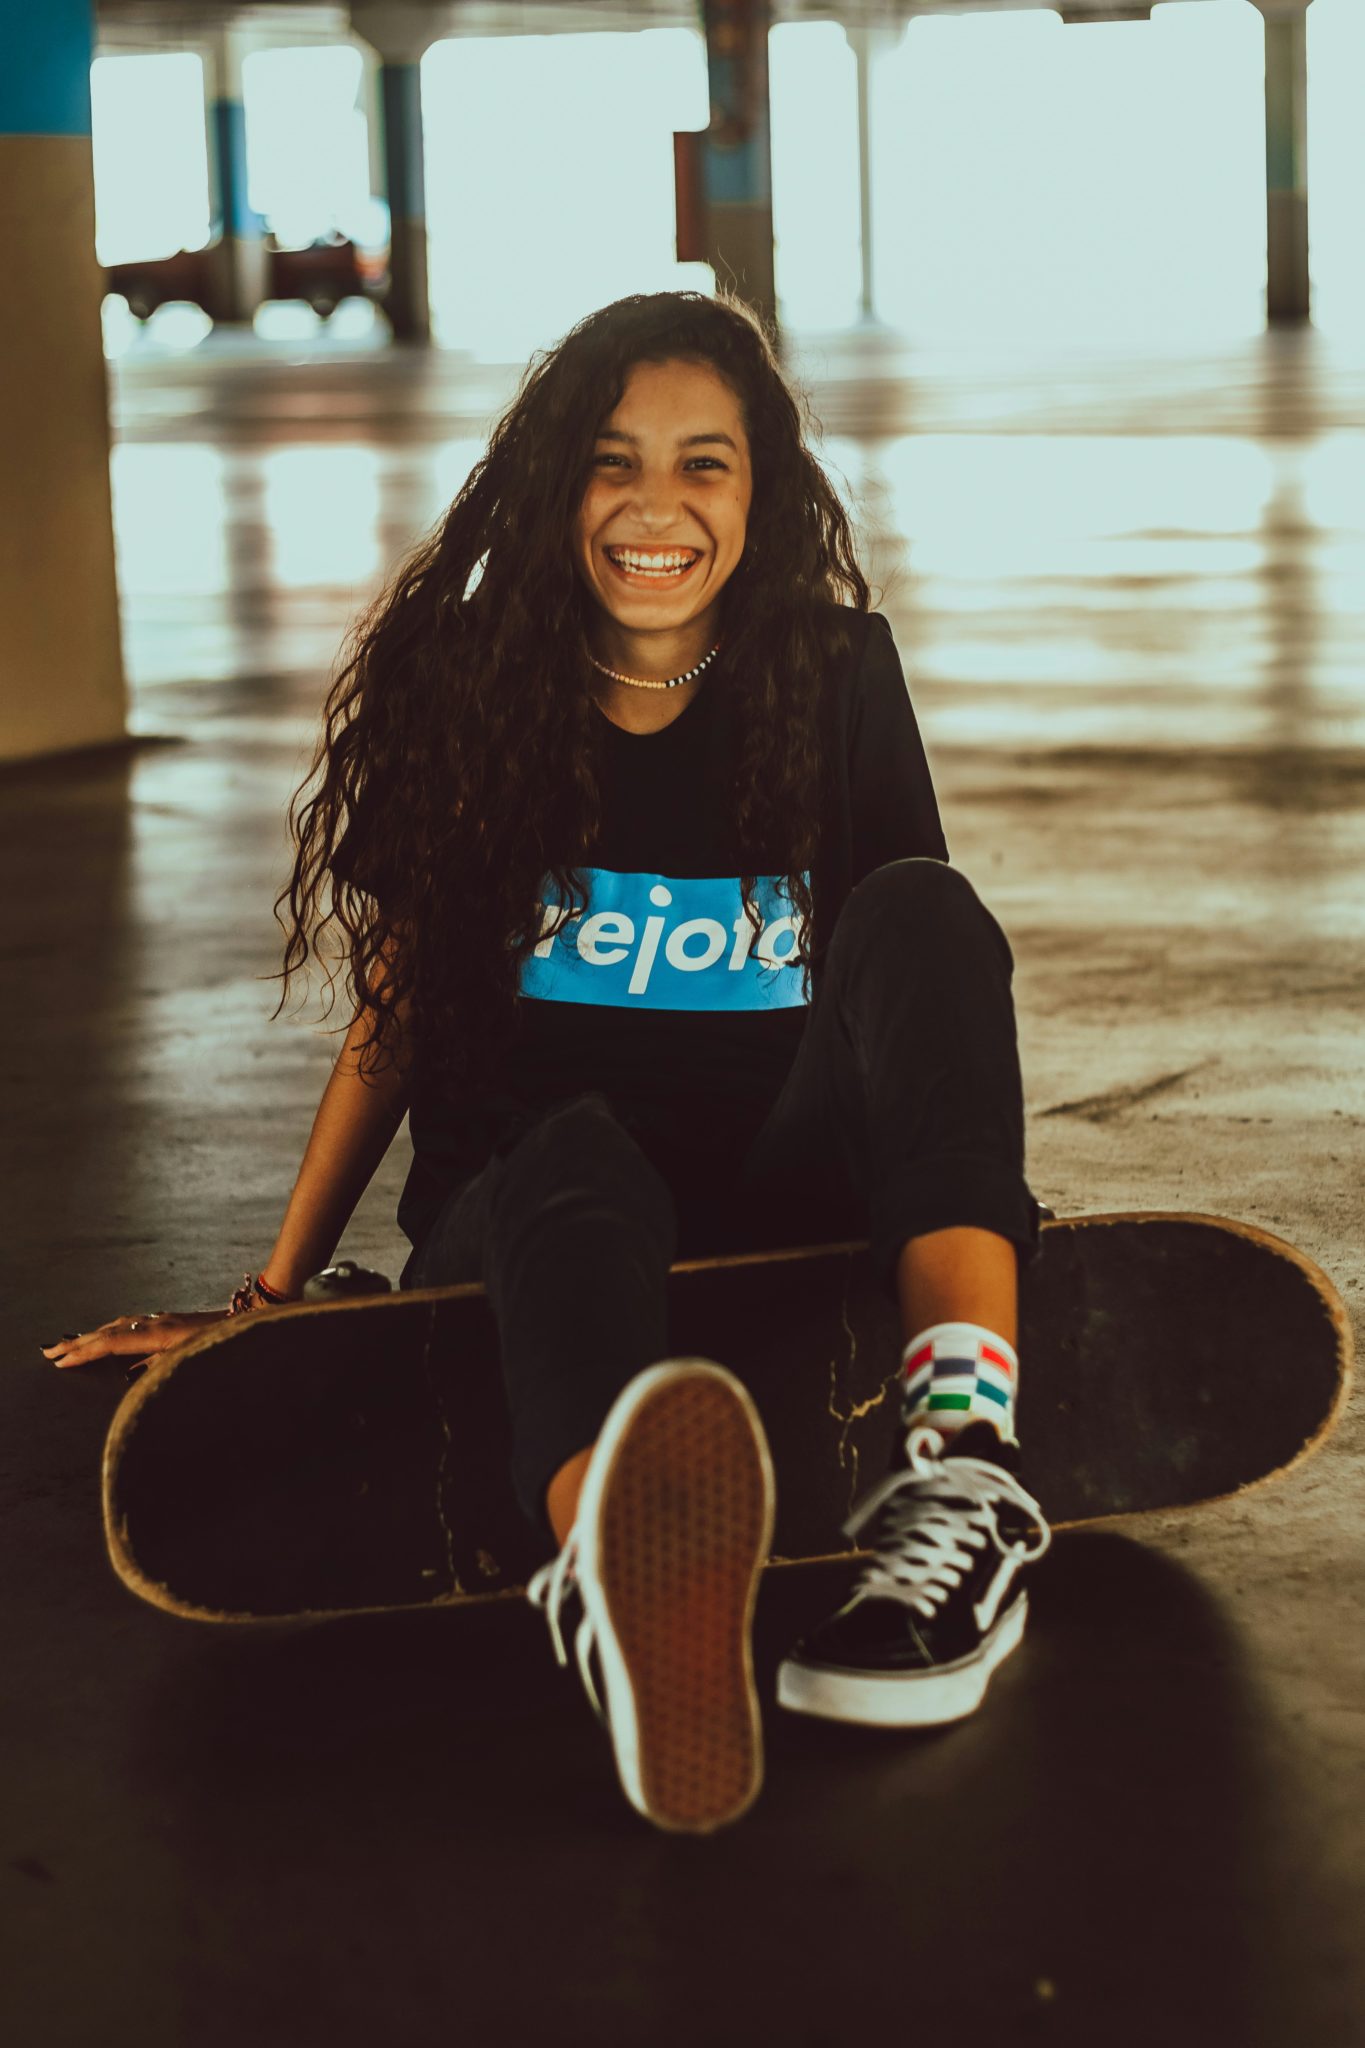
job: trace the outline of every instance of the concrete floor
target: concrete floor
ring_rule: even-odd
[[[128,1310],[218,1303],[271,1242],[336,1044],[298,1003],[273,1023],[284,805],[306,766],[325,678],[353,609],[454,492],[516,376],[451,358],[239,347],[216,339],[186,361],[127,358],[114,371],[116,511],[137,744],[4,774],[5,956],[11,967],[4,1384],[6,1889],[4,1991],[26,2044],[462,2041],[861,2043],[880,2028],[936,2043],[1365,2042],[1365,1663],[1361,1412],[1295,1477],[1233,1505],[1061,1538],[1038,1576],[1031,1636],[975,1722],[921,1739],[769,1717],[769,1778],[754,1813],[712,1843],[655,1835],[619,1798],[603,1737],[524,1606],[257,1633],[197,1628],[139,1606],[109,1572],[99,1524],[99,1446],[124,1384],[116,1365],[58,1376],[37,1345]],[[828,459],[858,501],[935,767],[951,847],[1013,939],[1035,1188],[1063,1214],[1149,1206],[1233,1213],[1292,1238],[1361,1305],[1365,958],[1365,356],[1310,332],[1167,356],[919,357],[882,335],[802,351]],[[833,1598],[842,1570],[771,1575],[759,1606],[763,1683],[793,1632]],[[396,1276],[405,1247],[392,1219],[408,1156],[401,1134],[339,1248]]]

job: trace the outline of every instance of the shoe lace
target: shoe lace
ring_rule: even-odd
[[[545,1614],[559,1665],[567,1667],[569,1661],[560,1620],[560,1611],[569,1589],[577,1586],[578,1531],[572,1528],[555,1559],[538,1569],[526,1585],[526,1599]],[[592,1675],[589,1659],[596,1640],[596,1633],[584,1602],[584,1611],[574,1638],[574,1646],[581,1679],[597,1718],[605,1725],[607,1718]]]
[[[925,1425],[911,1430],[906,1443],[908,1463],[881,1483],[843,1524],[850,1538],[868,1529],[873,1558],[865,1567],[851,1600],[890,1596],[928,1617],[961,1582],[980,1554],[992,1542],[1003,1558],[1020,1563],[1040,1558],[1051,1544],[1051,1533],[1036,1500],[1013,1475],[990,1461],[965,1455],[945,1460],[943,1435]],[[997,1517],[997,1505],[1005,1501],[1023,1510],[1034,1525],[1014,1541],[1003,1535]]]

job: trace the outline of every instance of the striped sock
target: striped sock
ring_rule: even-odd
[[[982,1419],[992,1422],[1005,1442],[1014,1442],[1018,1360],[1012,1347],[988,1328],[970,1323],[944,1322],[922,1331],[906,1345],[903,1355],[904,1388],[903,1413],[907,1425],[928,1424],[940,1430],[952,1430]]]

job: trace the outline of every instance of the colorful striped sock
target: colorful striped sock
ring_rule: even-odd
[[[981,1419],[991,1421],[1005,1442],[1014,1442],[1018,1360],[1012,1347],[988,1328],[970,1323],[944,1322],[922,1331],[906,1345],[903,1355],[904,1386],[903,1413],[907,1425],[929,1424],[941,1430],[952,1430]]]

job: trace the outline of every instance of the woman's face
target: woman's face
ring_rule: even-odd
[[[750,452],[737,397],[727,382],[709,365],[672,361],[634,365],[621,400],[600,429],[574,531],[574,563],[592,596],[621,626],[635,631],[676,630],[711,608],[742,556],[752,492]]]

